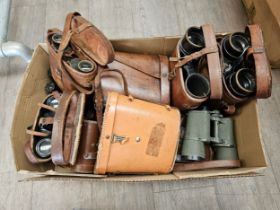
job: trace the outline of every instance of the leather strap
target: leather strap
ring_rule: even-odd
[[[52,135],[51,155],[53,163],[56,165],[67,165],[69,162],[70,157],[69,156],[69,151],[66,151],[64,155],[64,149],[68,147],[69,149],[69,145],[67,145],[67,141],[64,145],[64,130],[66,122],[66,118],[68,110],[69,105],[74,94],[76,94],[76,91],[74,91],[70,93],[66,92],[63,93],[60,100],[60,103],[55,114],[54,119]]]
[[[124,91],[125,95],[129,96],[129,92],[127,82],[125,77],[121,71],[117,69],[101,69],[103,70],[99,71],[95,78],[95,97],[96,113],[97,121],[99,129],[100,130],[101,130],[103,119],[103,110],[104,106],[103,101],[103,96],[101,84],[101,78],[104,71],[111,71],[120,74],[123,80]]]
[[[256,97],[259,98],[265,98],[270,97],[271,93],[272,85],[272,80],[270,68],[267,57],[265,52],[264,45],[263,35],[260,26],[255,24],[256,25],[248,25],[246,29],[247,34],[249,31],[251,40],[251,46],[247,51],[247,58],[248,60],[249,56],[253,56],[255,65],[256,79]]]
[[[208,52],[207,57],[207,62],[208,66],[209,78],[211,90],[210,95],[210,99],[221,99],[223,95],[222,73],[219,56],[218,47],[218,43],[217,45],[215,34],[212,25],[208,24],[202,26],[202,28],[204,36],[205,44],[206,48],[214,48],[217,50],[214,52],[209,54]]]
[[[174,165],[173,172],[180,172],[187,171],[202,170],[208,169],[223,168],[237,168],[241,166],[241,164],[239,160],[212,160],[210,161],[206,161],[190,163],[177,163]]]

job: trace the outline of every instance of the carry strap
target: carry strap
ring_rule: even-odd
[[[121,71],[117,69],[101,69],[103,70],[99,71],[95,78],[94,84],[95,88],[95,98],[96,114],[99,130],[101,130],[103,119],[103,110],[104,106],[103,101],[103,96],[101,82],[102,74],[105,72],[110,71],[115,72],[121,75],[123,81],[124,91],[125,95],[129,95],[128,87],[126,78],[125,77]]]
[[[256,25],[248,25],[246,29],[246,33],[250,33],[251,43],[251,47],[247,50],[247,54],[246,58],[248,59],[251,56],[253,56],[255,65],[256,83],[256,97],[259,98],[266,98],[270,96],[271,95],[272,81],[271,73],[269,64],[266,55],[264,46],[264,42],[262,32],[260,26],[255,24]]]
[[[206,161],[190,163],[177,163],[174,165],[173,172],[191,171],[198,170],[212,169],[219,168],[236,168],[241,166],[240,161],[238,160],[213,160],[209,161]]]
[[[76,93],[78,92],[74,91],[70,93],[66,92],[63,93],[60,100],[60,103],[55,114],[54,119],[52,134],[51,149],[51,154],[52,160],[55,165],[66,165],[69,163],[69,159],[70,157],[68,156],[69,152],[67,150],[64,154],[65,146],[67,147],[68,142],[64,142],[64,132],[66,121],[67,113],[69,109],[69,105],[74,94],[78,94]]]

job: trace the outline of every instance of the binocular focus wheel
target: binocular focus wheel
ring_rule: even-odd
[[[44,139],[40,139],[37,143],[35,147],[36,154],[41,158],[48,158],[51,154],[51,139],[49,138],[42,138]]]

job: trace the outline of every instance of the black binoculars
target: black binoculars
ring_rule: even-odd
[[[210,93],[210,85],[209,81],[206,77],[199,73],[198,74],[199,70],[197,70],[198,66],[198,61],[193,60],[182,67],[183,69],[183,73],[185,80],[185,88],[193,97],[198,98],[202,98],[207,97]],[[189,55],[198,51],[204,48],[205,47],[204,38],[203,32],[201,28],[195,27],[190,27],[186,32],[179,45],[180,55],[182,57]]]
[[[221,43],[222,51],[224,59],[224,76],[228,87],[232,94],[238,97],[246,97],[253,94],[256,88],[255,71],[251,69],[246,66],[246,62],[244,62],[244,58],[247,50],[250,46],[250,38],[244,33],[238,32],[226,36],[222,39]]]
[[[226,118],[221,115],[219,111],[197,110],[193,110],[186,113],[187,121],[186,119],[185,133],[183,137],[181,156],[184,161],[200,161],[205,160],[206,156],[205,145],[211,145],[213,149],[214,153],[213,160],[237,160],[238,158],[237,151],[234,139],[233,126],[233,120],[230,118]]]

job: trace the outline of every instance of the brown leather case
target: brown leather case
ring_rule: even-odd
[[[109,92],[104,116],[103,127],[101,132],[95,169],[95,174],[116,173],[169,173],[173,168],[179,140],[180,126],[180,113],[177,109],[166,106],[151,103],[118,94],[114,92]]]
[[[95,161],[96,161],[97,151],[97,146],[99,135],[99,131],[98,126],[96,121],[86,120],[84,120],[82,128],[81,138],[80,142],[76,164],[72,167],[72,170],[79,173],[93,173]]]
[[[73,47],[68,47],[67,50],[62,51],[58,51],[55,47],[53,42],[51,38],[54,34],[58,33],[62,33],[59,29],[55,29],[48,30],[47,41],[49,51],[50,61],[50,67],[53,78],[58,86],[61,90],[66,91],[78,90],[85,93],[90,94],[93,90],[93,85],[92,87],[93,80],[97,73],[98,67],[93,59],[87,56],[79,53],[79,58],[81,60],[90,60],[93,65],[93,71],[85,73],[86,72],[81,72],[71,67],[71,66],[68,60],[78,56],[78,54],[71,48]]]
[[[97,63],[103,66],[113,61],[114,57],[114,50],[109,40],[98,29],[85,19],[78,13],[74,12],[67,15],[63,32],[57,29],[52,29],[48,30],[47,40],[50,56],[50,65],[53,78],[62,91],[70,91],[77,90],[90,95],[93,91],[93,87],[92,82],[98,70]],[[66,60],[67,56],[68,60],[72,57],[77,57],[82,60],[85,59],[91,61],[94,66],[94,70],[87,73],[80,72],[72,68]],[[55,33],[62,33],[62,39],[58,49],[57,50],[52,42],[51,37]]]
[[[76,161],[81,134],[81,130],[83,119],[84,110],[85,102],[85,94],[79,93],[75,91],[70,93],[64,92],[61,97],[59,105],[55,114],[54,118],[52,134],[51,145],[51,154],[52,162],[56,165],[64,166],[67,165],[74,165]]]
[[[36,131],[36,129],[39,123],[46,124],[52,124],[53,122],[53,118],[41,118],[40,115],[42,109],[44,109],[55,112],[57,110],[56,109],[45,104],[44,103],[48,98],[52,96],[58,99],[61,95],[57,92],[53,92],[52,94],[47,95],[45,99],[44,98],[43,103],[38,103],[39,108],[38,109],[35,117],[34,122],[31,128],[26,130],[26,133],[30,135],[30,140],[26,142],[25,146],[24,147],[24,151],[26,156],[31,163],[36,164],[40,163],[49,162],[51,159],[51,157],[47,158],[41,158],[35,154],[34,147],[35,149],[36,142],[35,137],[40,137],[44,138],[49,136],[49,134],[44,132]]]
[[[254,64],[256,80],[256,94],[252,97],[261,98],[267,98],[271,96],[272,82],[271,71],[269,63],[266,54],[264,45],[263,36],[260,26],[255,24],[256,25],[248,25],[245,30],[246,34],[250,37],[251,47],[247,51],[246,55],[246,59],[252,59]],[[248,97],[243,98],[235,96],[231,92],[228,88],[224,78],[223,79],[223,96],[222,100],[230,107],[231,105],[233,108],[235,104],[248,100]]]
[[[121,52],[115,52],[115,58],[113,62],[107,65],[109,69],[116,69],[120,71],[126,79],[128,91],[135,98],[144,100],[156,103],[165,104],[170,104],[170,83],[168,79],[169,68],[168,63],[168,59],[166,56],[156,55],[151,55],[137,54]],[[124,95],[123,80],[118,72],[112,71],[104,71],[102,74],[101,83],[102,91],[106,101],[108,92],[111,91],[117,92]]]
[[[182,110],[191,109],[197,108],[201,103],[205,101],[209,98],[217,100],[221,99],[223,94],[222,81],[222,72],[220,64],[219,55],[217,44],[214,31],[212,26],[208,24],[202,26],[205,42],[205,48],[188,56],[181,58],[180,55],[179,46],[182,40],[180,39],[173,54],[175,57],[171,58],[170,65],[170,79],[172,79],[171,88],[172,86],[172,105]],[[207,61],[209,78],[210,82],[210,88],[211,88],[209,97],[197,98],[192,95],[189,91],[185,89],[184,80],[182,70],[182,66],[195,59],[202,57],[202,56],[206,55]]]

